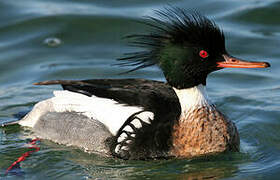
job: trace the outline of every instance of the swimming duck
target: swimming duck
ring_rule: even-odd
[[[121,65],[134,66],[132,71],[154,65],[159,66],[163,72],[167,82],[141,79],[106,79],[76,80],[54,80],[35,83],[35,85],[51,85],[60,84],[64,90],[54,92],[54,97],[37,103],[34,108],[18,123],[23,126],[31,127],[37,137],[47,139],[63,144],[77,146],[91,152],[127,159],[148,159],[173,157],[180,158],[190,158],[230,151],[239,151],[240,140],[237,129],[234,123],[225,117],[209,99],[205,88],[207,75],[212,72],[225,68],[265,68],[271,66],[266,62],[251,62],[242,60],[230,55],[225,48],[225,38],[223,33],[215,23],[207,18],[197,13],[189,13],[185,10],[180,8],[168,8],[156,12],[158,17],[149,17],[149,21],[143,22],[151,28],[150,33],[127,36],[131,41],[132,45],[140,47],[145,50],[127,54],[119,60]]]

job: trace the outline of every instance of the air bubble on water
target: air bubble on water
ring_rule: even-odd
[[[56,47],[62,44],[62,42],[59,38],[53,37],[49,37],[51,38],[46,38],[43,43],[50,47]]]

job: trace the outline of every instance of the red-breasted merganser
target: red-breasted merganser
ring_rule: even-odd
[[[239,151],[240,141],[236,125],[225,117],[208,98],[205,87],[207,75],[212,72],[224,68],[263,68],[270,67],[269,63],[244,61],[229,55],[225,48],[225,39],[223,33],[214,22],[201,15],[194,13],[189,14],[184,9],[176,8],[168,8],[162,11],[157,11],[158,18],[151,17],[145,24],[152,28],[148,34],[133,35],[128,37],[132,40],[132,45],[146,49],[142,51],[128,54],[122,60],[122,65],[131,65],[135,66],[134,70],[154,65],[158,65],[164,73],[167,83],[158,81],[139,79],[97,79],[77,81],[67,80],[58,80],[35,83],[37,85],[46,85],[59,84],[63,86],[64,91],[54,91],[54,97],[40,102],[19,122],[20,125],[32,127],[36,136],[54,141],[62,144],[78,146],[86,150],[127,159],[140,159],[169,157],[188,158],[214,154],[227,151]]]

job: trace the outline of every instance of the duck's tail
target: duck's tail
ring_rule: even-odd
[[[0,127],[5,127],[13,125],[19,125],[20,120],[25,117],[28,113],[30,111],[21,111],[19,112],[18,112],[12,115],[14,119],[15,120],[4,122],[0,122]]]
[[[17,121],[8,122],[0,123],[0,127],[5,127],[13,125],[18,125],[20,120],[15,120]]]

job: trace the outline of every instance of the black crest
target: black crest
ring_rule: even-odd
[[[185,9],[174,7],[170,7],[163,10],[155,10],[157,18],[153,17],[147,17],[146,20],[148,21],[141,22],[151,27],[151,32],[147,34],[140,34],[130,35],[126,37],[130,40],[130,45],[146,49],[140,52],[126,53],[124,57],[117,60],[125,60],[128,62],[119,63],[119,65],[130,66],[136,66],[135,68],[129,71],[129,72],[157,64],[160,65],[160,58],[162,49],[167,46],[171,43],[176,45],[188,47],[188,46],[197,47],[201,47],[210,51],[215,52],[225,52],[224,35],[223,33],[214,22],[196,12],[188,13]],[[211,49],[215,47],[215,51]]]

